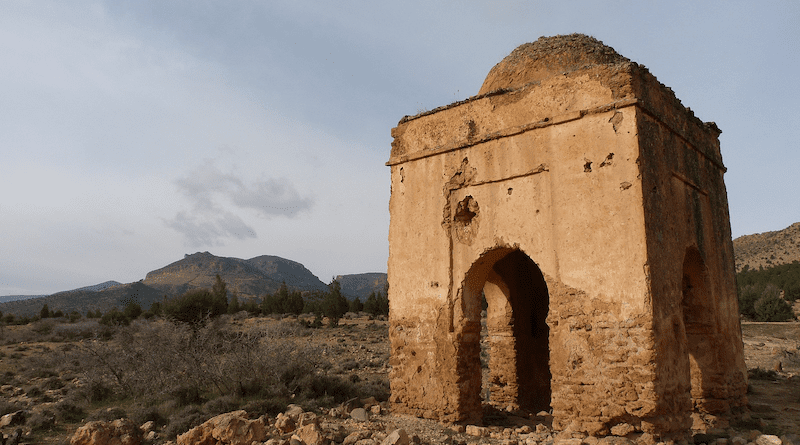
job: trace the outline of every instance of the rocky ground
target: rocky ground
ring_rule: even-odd
[[[446,444],[547,444],[580,445],[581,441],[551,433],[549,413],[528,414],[500,412],[487,408],[484,425],[445,425],[432,421],[391,414],[385,401],[370,397],[328,407],[315,407],[307,412],[302,406],[290,405],[278,416],[255,416],[244,411],[230,413],[212,419],[176,439],[178,445],[193,443],[250,445],[254,442],[272,444],[307,444],[336,443],[365,445],[389,443]],[[693,442],[731,445],[792,443],[799,445],[800,423],[800,323],[744,323],[742,327],[747,364],[750,369],[750,413],[727,429],[714,431],[709,435],[695,437]],[[385,385],[389,369],[388,327],[386,320],[371,320],[366,317],[351,317],[342,320],[339,327],[315,329],[305,339],[321,347],[320,353],[334,358],[338,365],[325,372],[349,375],[350,381],[375,382],[375,386]],[[72,439],[74,445],[165,443],[164,431],[154,424],[134,425],[129,421],[107,421],[87,422],[86,417],[46,432],[31,432],[27,421],[10,413],[0,420],[0,430],[5,434],[6,442],[62,444]],[[0,347],[0,373],[8,374],[15,357],[54,353],[65,345],[43,342],[7,343]],[[47,385],[21,385],[5,384],[0,389],[2,403],[43,400],[42,395],[26,394],[27,388],[41,388]],[[623,432],[617,431],[620,436],[603,439],[583,440],[589,445],[623,445],[650,442],[651,438],[639,436],[622,437]],[[230,322],[245,328],[254,324],[277,322],[266,318],[238,318]],[[53,388],[44,400],[57,401],[64,388]],[[93,408],[112,412],[117,407],[102,405]],[[26,406],[28,417],[37,407]],[[45,381],[54,377],[43,374],[38,379]],[[66,376],[77,382],[79,376]]]

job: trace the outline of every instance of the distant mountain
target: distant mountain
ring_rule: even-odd
[[[72,291],[99,291],[116,286],[122,285],[123,284],[116,281],[107,281],[102,283],[90,286],[83,287],[81,288],[75,289]],[[71,292],[70,290],[66,292]]]
[[[213,287],[217,273],[226,282],[229,292],[234,293],[241,299],[264,296],[275,292],[284,281],[291,291],[326,291],[328,286],[301,264],[281,257],[265,255],[245,260],[231,257],[219,257],[206,252],[185,255],[183,259],[147,273],[144,280],[127,284],[111,281],[45,296],[38,296],[12,301],[0,302],[0,311],[6,314],[25,315],[36,315],[46,303],[51,311],[61,310],[66,313],[76,310],[84,314],[89,310],[106,312],[113,307],[122,308],[130,301],[137,301],[145,310],[155,301],[182,294],[191,289]],[[358,296],[364,300],[372,290],[383,291],[387,276],[382,272],[339,276],[343,294],[352,298]]]
[[[228,290],[243,298],[258,297],[274,293],[284,281],[291,290],[308,291],[328,289],[326,285],[301,264],[281,257],[264,255],[247,260],[230,257],[218,257],[207,252],[198,252],[166,266],[148,273],[143,281],[146,285],[170,295],[179,295],[192,288],[209,288],[213,286],[217,273],[226,282]]]
[[[48,296],[0,303],[0,310],[5,314],[14,314],[20,316],[38,314],[45,303],[51,311],[62,310],[65,314],[73,311],[77,311],[85,315],[88,310],[106,312],[114,307],[121,308],[131,301],[136,302],[145,309],[149,308],[152,303],[163,299],[164,294],[160,291],[145,285],[141,282],[126,284],[119,284],[103,288],[99,291],[85,290],[96,286],[56,293]]]
[[[746,264],[752,269],[757,269],[762,266],[765,268],[793,262],[800,259],[800,221],[782,230],[742,236],[733,240],[736,268],[736,272],[741,271]]]
[[[363,303],[372,291],[385,293],[385,287],[387,283],[387,273],[363,273],[359,274],[340,275],[334,278],[340,282],[342,294],[351,298],[358,297]]]
[[[25,300],[29,299],[45,297],[47,295],[10,295],[6,296],[0,296],[0,303],[19,300]]]

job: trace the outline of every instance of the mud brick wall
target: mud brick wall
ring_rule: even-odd
[[[721,425],[745,403],[746,384],[733,274],[733,258],[717,126],[701,122],[646,70],[588,36],[574,35],[545,38],[519,48],[491,71],[478,96],[402,120],[392,131],[389,272],[392,407],[395,411],[448,421],[480,422],[483,404],[532,411],[553,409],[555,429],[600,436],[623,424],[658,437],[681,437],[690,428],[701,429]],[[481,309],[485,297],[489,351],[488,381],[483,383],[480,355]]]

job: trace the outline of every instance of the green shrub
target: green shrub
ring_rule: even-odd
[[[748,370],[748,378],[752,380],[770,380],[772,381],[777,380],[778,376],[777,372],[773,370],[767,370],[760,368],[753,368]]]
[[[41,431],[52,430],[56,422],[56,417],[53,411],[47,409],[39,411],[34,411],[26,421],[26,426],[33,431]]]
[[[130,301],[124,306],[123,313],[128,320],[134,320],[140,316],[143,311],[141,307],[138,303],[134,301]]]
[[[227,298],[223,301],[207,289],[195,289],[187,292],[180,296],[165,301],[163,305],[163,311],[166,316],[174,321],[179,322],[196,325],[201,324],[207,320],[221,315],[226,313],[227,309]]]
[[[154,405],[154,400],[148,400],[142,405],[137,405],[132,409],[130,411],[130,419],[137,425],[141,425],[149,421],[152,421],[159,427],[169,424],[169,419],[164,416],[159,408]]]
[[[101,317],[99,323],[106,326],[128,326],[132,320],[123,313],[116,308],[112,308],[112,309]]]
[[[276,396],[274,397],[260,398],[250,401],[241,408],[249,413],[247,414],[259,416],[266,415],[274,416],[279,413],[284,412],[291,399],[284,396]]]
[[[196,426],[201,424],[210,418],[210,416],[202,411],[195,405],[190,405],[179,411],[170,417],[169,423],[164,430],[164,434],[167,439],[173,439],[178,435],[183,433]]]
[[[55,415],[59,421],[67,423],[76,423],[82,421],[85,413],[81,407],[68,400],[64,400],[54,405]]]
[[[111,421],[119,419],[128,417],[126,411],[121,408],[117,407],[110,407],[105,409],[101,409],[94,412],[85,420],[90,421]]]
[[[18,411],[24,409],[24,405],[22,405],[18,402],[10,402],[4,398],[0,400],[0,416],[4,416],[4,415]]]
[[[774,322],[792,320],[794,316],[791,306],[780,296],[780,289],[769,283],[765,288],[760,297],[753,305],[754,315],[755,321],[767,321]]]
[[[193,385],[188,385],[184,386],[181,386],[170,391],[170,395],[177,404],[177,405],[182,407],[185,406],[201,404],[205,402],[201,389]]]
[[[212,416],[237,410],[240,405],[240,401],[237,397],[230,395],[226,395],[212,399],[203,405],[203,411]]]
[[[114,395],[113,389],[107,383],[97,380],[91,380],[82,388],[85,398],[90,402],[100,402],[113,399]]]

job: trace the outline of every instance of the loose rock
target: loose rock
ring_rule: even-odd
[[[140,445],[142,441],[142,432],[133,422],[128,419],[120,419],[112,421],[92,421],[77,429],[70,441],[71,445]]]

